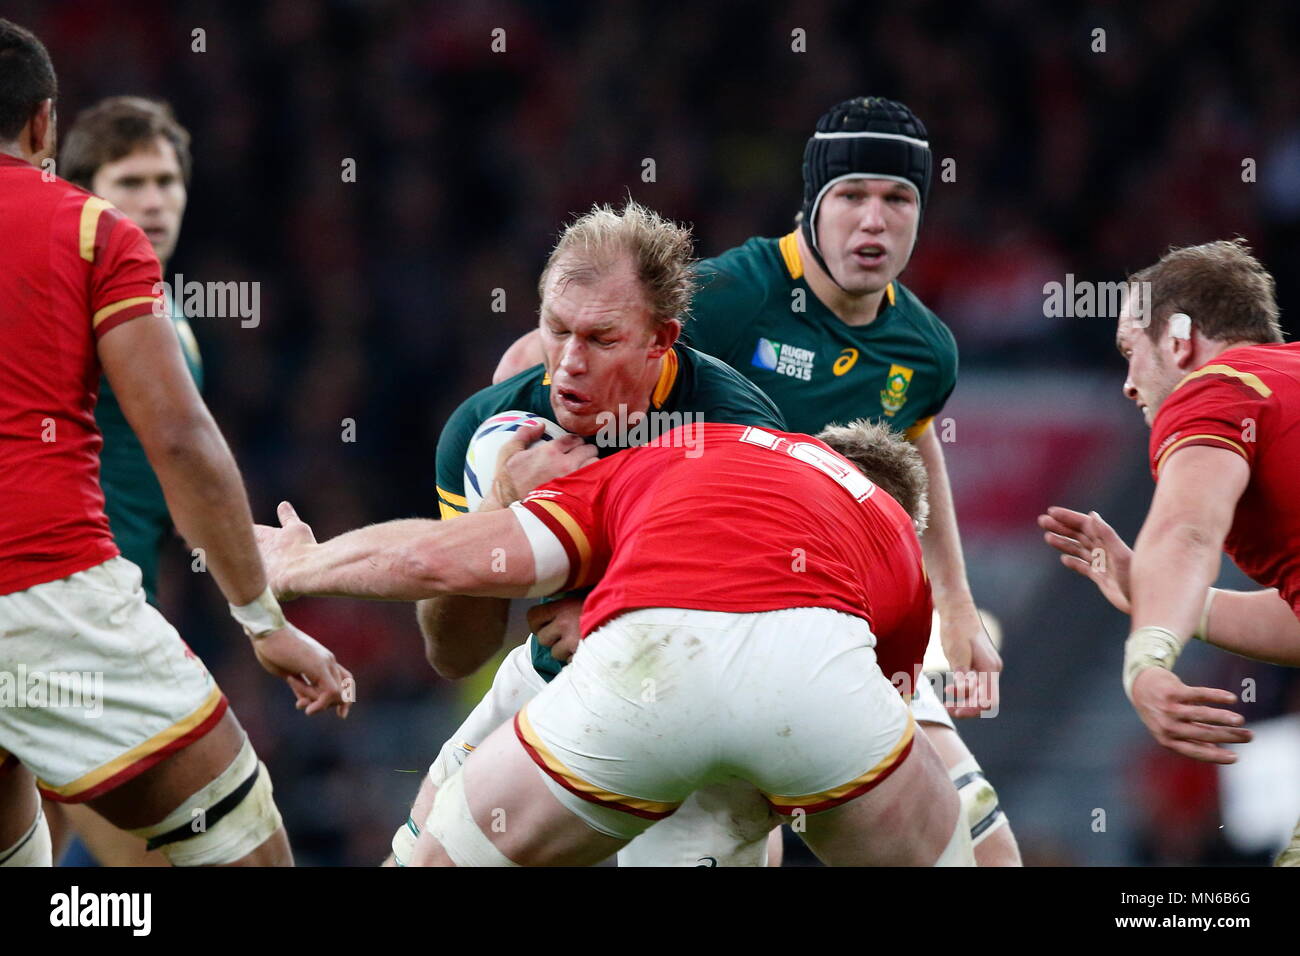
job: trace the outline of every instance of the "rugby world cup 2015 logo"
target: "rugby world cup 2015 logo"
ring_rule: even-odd
[[[803,381],[810,381],[815,357],[815,351],[760,338],[750,362],[753,366]]]
[[[884,416],[892,417],[902,408],[907,399],[907,392],[914,373],[913,369],[895,364],[890,367],[886,380],[886,386],[880,393]]]

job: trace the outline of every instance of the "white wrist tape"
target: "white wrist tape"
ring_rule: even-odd
[[[1218,589],[1211,587],[1208,591],[1204,602],[1202,612],[1196,631],[1192,634],[1192,638],[1209,643],[1209,618],[1215,597],[1219,593]]]
[[[1134,631],[1126,641],[1123,676],[1124,691],[1131,701],[1133,684],[1138,674],[1150,667],[1159,667],[1171,671],[1182,649],[1182,643],[1174,632],[1166,628],[1155,626],[1145,626]]]
[[[279,604],[269,586],[253,601],[241,606],[229,605],[232,617],[241,625],[250,638],[257,638],[286,626],[286,620]]]

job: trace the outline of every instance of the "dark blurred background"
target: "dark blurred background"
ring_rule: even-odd
[[[194,137],[195,172],[180,246],[168,272],[201,281],[259,281],[262,324],[245,330],[236,319],[192,319],[206,362],[206,397],[239,459],[260,521],[288,497],[321,538],[388,517],[435,514],[433,464],[437,434],[456,404],[486,383],[502,350],[535,322],[535,279],[561,223],[594,203],[632,197],[695,228],[699,255],[714,255],[752,236],[786,233],[799,203],[801,152],[818,114],[850,95],[879,94],[905,100],[928,124],[937,172],[914,259],[903,278],[955,331],[963,374],[948,410],[956,438],[947,448],[976,599],[1002,618],[1006,633],[1002,713],[961,728],[1001,794],[1029,863],[1227,863],[1264,861],[1300,812],[1300,690],[1285,672],[1195,647],[1179,673],[1235,689],[1253,680],[1257,698],[1242,709],[1273,741],[1234,777],[1158,751],[1123,698],[1118,679],[1126,621],[1042,546],[1033,516],[1052,502],[1100,510],[1131,540],[1150,498],[1142,419],[1120,395],[1123,373],[1108,319],[1045,319],[1044,282],[1119,280],[1174,245],[1244,235],[1276,277],[1285,327],[1300,291],[1300,18],[1292,4],[1187,2],[755,3],[395,2],[5,2],[2,14],[38,32],[59,70],[61,123],[106,94],[135,93],[169,100]],[[179,540],[163,569],[163,607],[213,669],[269,766],[300,863],[371,864],[382,858],[428,763],[492,673],[465,687],[440,681],[424,664],[412,607],[323,600],[294,605],[293,619],[331,646],[359,678],[359,704],[348,722],[298,716],[286,688],[259,670],[212,583],[193,572]],[[506,312],[491,311],[493,289],[506,290]],[[506,52],[491,51],[493,29],[505,29]],[[939,179],[943,159],[955,160],[955,182]],[[342,182],[342,162],[356,160],[356,182]],[[642,182],[644,159],[655,159],[656,182]],[[793,51],[793,30],[804,30],[806,52]]]

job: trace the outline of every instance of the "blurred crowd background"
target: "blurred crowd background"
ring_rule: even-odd
[[[962,728],[1015,824],[1029,864],[1260,862],[1295,818],[1300,742],[1300,684],[1281,671],[1197,648],[1179,670],[1232,689],[1254,680],[1258,699],[1242,706],[1253,725],[1277,728],[1246,780],[1159,752],[1123,698],[1117,678],[1126,621],[1043,547],[1032,518],[1048,503],[1098,509],[1131,539],[1150,499],[1143,422],[1123,398],[1111,320],[1044,317],[1044,282],[1119,280],[1174,245],[1244,235],[1277,278],[1285,328],[1300,292],[1300,15],[1289,2],[973,2],[624,3],[354,0],[228,4],[198,0],[5,0],[2,14],[33,29],[48,45],[60,77],[60,122],[110,93],[166,98],[193,135],[194,177],[180,247],[169,271],[196,280],[261,282],[261,325],[192,317],[206,365],[206,398],[238,456],[260,521],[287,497],[322,538],[388,517],[436,514],[433,476],[435,440],[455,405],[486,383],[501,351],[536,321],[536,277],[561,223],[594,203],[632,197],[694,227],[700,256],[789,230],[799,203],[802,147],[820,113],[849,95],[878,94],[905,100],[928,125],[937,171],[907,283],[954,329],[963,372],[949,410],[957,435],[947,448],[977,601],[1002,617],[1006,635],[1002,713]],[[427,765],[491,673],[467,687],[441,682],[425,664],[411,606],[301,601],[290,616],[336,651],[359,678],[359,702],[348,722],[298,716],[286,688],[259,670],[211,581],[193,572],[179,540],[163,567],[163,607],[213,669],[269,766],[300,863],[372,864],[382,858]],[[505,289],[506,312],[491,311],[494,289]],[[505,53],[490,49],[495,28],[505,29]],[[356,160],[355,183],[340,176],[344,159]],[[655,182],[642,181],[643,160],[655,160]],[[951,158],[955,180],[939,179],[941,161]]]

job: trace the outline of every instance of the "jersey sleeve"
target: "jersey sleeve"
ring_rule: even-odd
[[[557,539],[567,558],[568,574],[560,586],[553,588],[554,592],[567,591],[592,585],[603,575],[610,558],[605,509],[605,491],[610,480],[629,456],[616,455],[583,467],[572,473],[541,486],[523,498],[519,504],[538,520]]]
[[[439,438],[436,454],[435,472],[436,488],[440,518],[446,520],[468,512],[468,507],[464,485],[464,469],[466,452],[476,429],[488,415],[480,415],[479,403],[475,400],[477,396],[472,396],[457,408],[448,421]]]
[[[958,372],[958,352],[956,342],[950,330],[936,319],[941,335],[936,347],[939,370],[939,377],[934,400],[926,406],[914,424],[905,430],[904,435],[909,441],[913,441],[922,434],[931,423],[942,411],[955,388]]]
[[[153,313],[162,291],[160,266],[151,245],[142,230],[117,209],[96,196],[85,201],[80,221],[79,254],[90,261],[90,306],[93,330],[97,340],[126,321]]]
[[[1224,448],[1239,454],[1253,469],[1258,443],[1258,434],[1276,399],[1272,388],[1252,372],[1244,372],[1223,363],[1204,367],[1192,373],[1180,383],[1161,406],[1153,424],[1150,447],[1150,463],[1153,476],[1158,480],[1160,469],[1178,449],[1197,445]]]
[[[738,360],[732,354],[750,320],[762,308],[765,292],[756,284],[719,267],[718,260],[705,260],[696,267],[697,289],[692,301],[691,318],[686,327],[685,336],[688,344],[700,351],[732,364]]]

